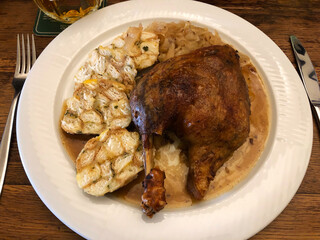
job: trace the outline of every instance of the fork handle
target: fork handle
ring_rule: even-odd
[[[17,104],[20,93],[16,94],[15,95],[11,105],[7,120],[0,145],[0,197],[1,195],[7,166],[9,154],[10,145],[12,132],[14,117]]]

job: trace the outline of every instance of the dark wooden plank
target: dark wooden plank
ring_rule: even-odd
[[[36,194],[31,186],[27,185],[21,185],[17,186],[13,185],[5,185],[3,195],[0,202],[0,211],[1,215],[0,220],[0,238],[3,239],[73,239],[83,239],[79,236],[78,236],[61,222],[49,211]]]
[[[297,194],[292,200],[285,210],[281,214],[281,215],[262,231],[254,236],[252,239],[256,240],[261,239],[311,239],[320,239],[320,227],[319,223],[320,219],[320,198],[319,194]]]

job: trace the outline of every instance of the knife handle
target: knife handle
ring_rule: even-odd
[[[315,106],[311,104],[311,107],[315,120],[318,127],[320,133],[320,106]]]

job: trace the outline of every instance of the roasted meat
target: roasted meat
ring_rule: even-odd
[[[166,204],[165,195],[165,190],[164,185],[165,173],[157,168],[153,168],[150,172],[145,178],[143,182],[144,192],[142,196],[142,204],[143,211],[147,216],[151,217],[157,212],[163,209],[167,203]]]
[[[224,164],[237,148],[241,146],[249,135],[250,103],[247,84],[242,74],[237,53],[230,45],[219,46],[217,45],[199,49],[191,53],[175,57],[158,64],[142,77],[133,91],[130,100],[131,111],[133,120],[143,138],[144,151],[146,152],[150,149],[149,138],[154,134],[161,134],[166,130],[172,131],[185,142],[188,148],[188,157],[190,166],[187,187],[190,193],[197,199],[202,199],[206,193],[210,184],[219,168]],[[145,154],[147,164],[150,160],[150,154]]]

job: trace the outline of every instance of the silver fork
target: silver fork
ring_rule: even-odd
[[[8,116],[7,122],[3,133],[2,138],[0,145],[0,194],[1,196],[5,176],[7,165],[9,153],[11,138],[13,123],[17,104],[23,85],[28,74],[30,70],[36,59],[36,55],[35,44],[33,34],[31,37],[31,53],[30,50],[30,44],[29,35],[27,35],[27,49],[25,49],[25,43],[23,33],[21,36],[21,42],[19,34],[17,36],[17,48],[16,67],[13,79],[12,84],[15,90],[14,98],[13,99]]]

